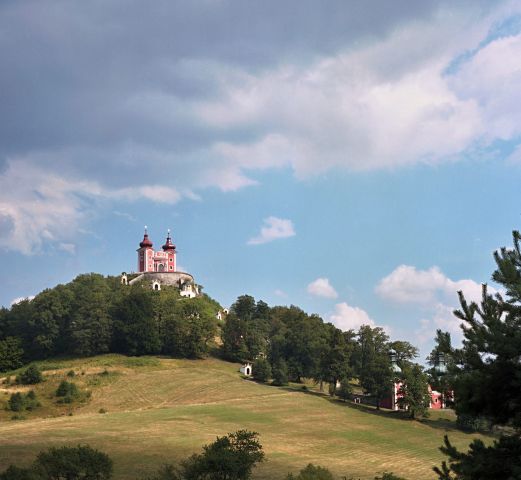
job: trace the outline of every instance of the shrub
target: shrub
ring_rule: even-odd
[[[74,370],[71,370],[67,372],[67,376],[72,378],[73,376],[74,378],[75,374]]]
[[[61,397],[60,398],[57,403],[68,404],[72,403],[75,399],[79,397],[79,391],[76,385],[72,382],[68,382],[63,380],[58,387],[55,393],[57,397]]]
[[[326,468],[318,466],[312,464],[308,464],[304,469],[302,469],[296,477],[290,474],[286,477],[286,480],[334,480],[332,473]]]
[[[8,401],[8,410],[15,412],[21,412],[25,410],[31,411],[41,405],[38,401],[35,393],[32,390],[25,395],[19,392],[12,394]]]
[[[40,383],[44,380],[41,372],[37,366],[33,364],[29,366],[26,370],[16,377],[16,382],[19,384],[30,385]]]
[[[11,420],[24,420],[27,418],[23,415],[19,414],[16,414],[11,416]],[[7,480],[10,480],[10,477],[7,477]],[[0,478],[2,478],[1,476]]]
[[[12,394],[8,401],[8,409],[14,412],[20,412],[24,410],[25,408],[25,400],[23,395],[19,392]]]

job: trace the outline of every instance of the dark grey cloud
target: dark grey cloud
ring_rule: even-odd
[[[0,212],[13,220],[13,227],[6,223],[7,235],[21,239],[28,228],[47,232],[45,238],[53,238],[56,225],[73,227],[87,214],[92,198],[147,199],[160,202],[163,193],[173,202],[209,185],[229,190],[253,183],[243,173],[249,169],[291,166],[299,174],[332,167],[344,162],[350,168],[363,158],[382,156],[381,145],[394,154],[396,146],[386,147],[387,138],[416,138],[414,125],[426,118],[437,128],[442,106],[459,112],[454,121],[457,127],[466,119],[477,117],[475,105],[462,105],[439,78],[437,67],[430,66],[448,53],[446,47],[459,25],[468,25],[488,14],[489,2],[440,2],[436,0],[280,1],[143,1],[101,0],[94,1],[37,0],[0,2]],[[395,127],[394,109],[411,90],[417,95],[407,106],[405,125]],[[433,147],[420,138],[403,164],[414,161],[413,155],[429,155]],[[473,131],[451,143],[450,154],[475,135]],[[429,115],[416,111],[415,99],[426,105]],[[375,169],[394,159],[374,160]],[[388,88],[390,95],[374,95]],[[21,187],[7,193],[15,182]],[[57,216],[63,203],[68,207]],[[435,130],[442,137],[445,129]],[[21,251],[30,251],[29,243]]]
[[[382,1],[332,2],[300,1],[227,2],[223,1],[177,2],[161,1],[152,3],[113,1],[76,2],[39,0],[32,2],[7,2],[0,5],[0,56],[2,67],[0,78],[0,144],[6,153],[76,145],[102,145],[131,140],[180,149],[211,140],[213,135],[187,114],[184,103],[195,98],[202,99],[219,94],[213,67],[238,66],[244,71],[255,72],[285,62],[296,63],[344,49],[352,43],[383,36],[399,24],[435,13],[438,2]],[[161,94],[170,99],[178,120],[169,123],[158,113],[150,115],[135,101],[151,94]]]

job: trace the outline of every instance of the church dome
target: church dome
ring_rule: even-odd
[[[147,247],[151,248],[153,245],[153,244],[149,238],[148,235],[146,228],[145,230],[144,237],[142,242],[139,244],[141,248]]]
[[[168,251],[175,250],[176,248],[174,244],[173,244],[171,240],[170,231],[168,231],[166,242],[162,247],[162,248],[165,252]]]

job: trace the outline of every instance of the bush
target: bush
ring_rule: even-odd
[[[298,476],[294,477],[291,473],[285,478],[288,480],[334,480],[332,473],[326,468],[318,466],[312,464],[308,464],[305,468],[300,471]]]
[[[74,378],[75,374],[74,370],[71,370],[67,372],[67,376],[72,378],[73,376]]]
[[[31,385],[40,383],[44,380],[41,372],[37,366],[33,364],[29,366],[26,370],[16,377],[16,381],[18,384]]]
[[[30,411],[42,405],[38,401],[35,393],[32,390],[25,395],[19,392],[12,394],[8,402],[8,410],[15,412],[21,412],[26,410]]]
[[[491,431],[492,427],[492,423],[489,419],[482,417],[475,417],[470,415],[464,414],[460,414],[457,418],[456,422],[459,428],[466,431],[477,432],[487,432]]]
[[[19,392],[12,394],[8,401],[8,409],[14,412],[20,412],[24,410],[25,410],[25,400],[23,395]]]
[[[262,382],[267,382],[271,376],[271,367],[268,361],[264,358],[258,358],[254,363],[252,367],[252,375],[255,380]]]
[[[57,389],[55,393],[57,397],[61,397],[60,398],[57,403],[68,404],[72,403],[75,399],[79,397],[79,391],[76,385],[72,382],[68,382],[64,380],[60,384]]]

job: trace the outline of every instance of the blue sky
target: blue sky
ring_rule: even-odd
[[[326,9],[317,2],[158,2],[146,9],[138,2],[4,2],[0,7],[0,58],[4,67],[0,80],[0,278],[2,305],[91,271],[114,275],[135,268],[135,251],[146,223],[155,246],[161,245],[169,227],[178,248],[178,264],[195,275],[207,293],[226,306],[244,292],[273,304],[296,304],[347,330],[365,323],[384,326],[394,338],[405,338],[420,347],[424,356],[438,327],[459,335],[458,323],[452,315],[458,288],[478,299],[481,282],[488,282],[493,269],[492,250],[510,243],[511,231],[520,227],[519,182],[521,175],[521,8],[514,2],[331,2]]]

